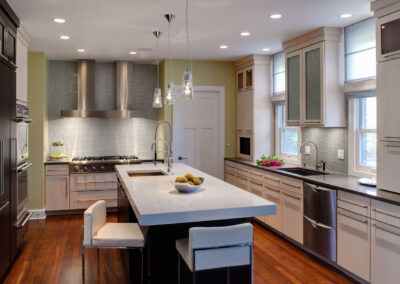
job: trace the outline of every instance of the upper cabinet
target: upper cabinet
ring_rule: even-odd
[[[237,71],[237,79],[236,77],[237,85],[237,91],[241,91],[248,90],[253,88],[253,66],[249,66],[249,67]]]
[[[286,55],[286,107],[288,111],[286,113],[286,125],[299,126],[330,127],[346,127],[345,104],[345,98],[343,94],[344,71],[343,38],[341,28],[333,28],[323,27],[309,33],[283,43]]]
[[[11,65],[11,66],[15,67],[16,61],[16,39],[17,39],[16,35],[17,29],[19,25],[19,19],[7,3],[3,3],[0,12],[0,57],[8,61]]]
[[[17,51],[16,66],[17,64],[16,79],[17,84],[16,91],[16,96],[18,103],[27,104],[27,70],[28,72],[27,64],[28,46],[29,38],[26,32],[22,26],[17,30],[17,39],[16,46]]]

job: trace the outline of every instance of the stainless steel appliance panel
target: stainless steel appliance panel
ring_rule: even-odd
[[[308,183],[304,183],[304,215],[317,222],[332,227],[336,227],[336,213],[337,195],[337,191],[335,190]]]

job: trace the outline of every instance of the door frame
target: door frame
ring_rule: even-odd
[[[196,101],[196,92],[200,91],[203,92],[216,92],[218,97],[218,131],[217,135],[218,141],[218,153],[217,157],[218,161],[218,170],[217,177],[223,180],[224,174],[224,168],[225,146],[225,86],[193,86],[195,99]],[[175,95],[180,95],[181,86],[175,86]],[[172,118],[172,124],[175,120],[175,112],[173,109]],[[176,134],[175,129],[173,126],[173,141]],[[174,144],[173,149],[174,153],[177,153]]]

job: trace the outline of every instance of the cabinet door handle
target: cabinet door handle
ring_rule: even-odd
[[[385,215],[399,219],[400,219],[400,216],[398,216],[382,211],[379,210],[375,208],[373,208],[372,211],[375,211],[377,213],[383,214]]]
[[[258,186],[262,186],[263,184],[262,183],[258,183],[252,180],[250,180],[251,183],[257,185]]]
[[[66,178],[65,181],[65,195],[68,196],[68,189],[69,191],[68,184],[68,178]]]
[[[118,199],[110,199],[101,198],[97,199],[78,199],[77,202],[83,202],[96,201],[100,200],[111,201],[115,201]]]
[[[368,223],[368,220],[361,220],[357,218],[355,218],[349,215],[342,213],[344,212],[338,211],[337,210],[337,214],[339,214],[354,220],[364,223]]]
[[[301,200],[301,197],[297,196],[294,196],[285,192],[281,192],[285,195],[291,197],[298,200]]]
[[[392,230],[385,228],[379,226],[375,224],[371,225],[376,228],[390,233],[395,235],[400,236],[400,233],[398,233]]]
[[[269,180],[276,182],[280,182],[280,180],[279,179],[275,179],[270,177],[265,177],[264,175],[264,179]]]
[[[95,184],[110,183],[115,183],[118,181],[89,181],[87,182],[76,182],[76,184]]]
[[[270,187],[264,185],[264,188],[268,190],[274,191],[275,192],[279,192],[277,193],[282,192],[278,189],[274,189]]]
[[[3,196],[5,192],[4,189],[4,143],[1,139],[0,144],[0,156],[1,154],[0,161],[1,172],[0,175],[0,196]]]
[[[243,177],[239,175],[236,176],[236,177],[242,180],[247,181],[247,178]]]
[[[345,200],[338,198],[338,202],[339,201],[347,203],[360,207],[364,208],[368,208],[368,205],[364,205],[357,203]]]
[[[301,189],[301,186],[299,185],[295,185],[289,184],[283,181],[282,180],[282,184],[292,187],[296,188]]]
[[[4,205],[1,206],[0,211],[4,210],[4,208],[6,208],[8,206],[9,202],[8,200]]]

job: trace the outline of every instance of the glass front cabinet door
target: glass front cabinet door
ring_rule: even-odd
[[[322,123],[323,107],[322,109],[323,103],[323,78],[322,74],[323,72],[323,65],[322,61],[323,55],[323,43],[319,43],[303,49],[304,67],[305,80],[304,99],[303,123],[311,125],[315,124],[318,125]]]
[[[302,51],[300,50],[286,55],[286,71],[287,76],[286,85],[286,110],[287,108],[286,117],[286,125],[299,125],[301,117],[300,115],[301,107],[301,89],[302,85],[301,81]]]

